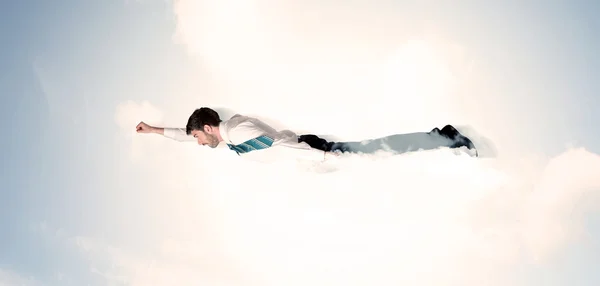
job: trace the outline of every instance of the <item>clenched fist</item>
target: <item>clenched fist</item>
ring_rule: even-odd
[[[142,121],[136,127],[136,131],[139,133],[154,133],[156,132],[156,128],[147,124]]]

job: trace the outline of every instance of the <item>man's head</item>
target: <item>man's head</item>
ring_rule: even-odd
[[[217,112],[207,107],[201,107],[203,108],[196,109],[189,118],[186,127],[186,132],[188,135],[192,135],[198,140],[198,144],[202,145],[206,145],[212,148],[216,148],[222,139],[219,132],[219,125],[221,120]]]

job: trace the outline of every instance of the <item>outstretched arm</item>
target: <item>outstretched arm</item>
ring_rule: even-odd
[[[187,141],[197,141],[194,137],[186,134],[185,129],[181,128],[176,128],[158,127],[149,125],[141,121],[136,127],[136,131],[139,133],[153,133],[161,135],[174,140],[182,142]]]

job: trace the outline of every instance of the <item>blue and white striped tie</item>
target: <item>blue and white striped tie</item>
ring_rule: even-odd
[[[237,145],[227,144],[231,150],[235,151],[238,155],[241,153],[245,153],[257,150],[265,149],[271,147],[274,141],[273,139],[267,136],[259,136],[259,137],[252,139]]]

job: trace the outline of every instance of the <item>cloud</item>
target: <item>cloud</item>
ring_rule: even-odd
[[[162,123],[163,115],[161,111],[146,101],[139,104],[135,102],[131,101],[127,101],[118,105],[115,117],[115,121],[121,129],[128,129],[135,130],[135,126],[138,123],[143,120],[147,121],[151,124]],[[134,128],[131,128],[132,125]]]
[[[537,258],[544,258],[569,243],[583,238],[585,233],[584,224],[586,215],[590,212],[597,211],[600,206],[597,202],[600,194],[600,179],[596,174],[600,167],[600,156],[581,148],[576,148],[568,151],[552,159],[545,168],[540,179],[535,186],[527,201],[527,207],[524,211],[525,225],[525,241],[532,254]]]
[[[582,225],[586,210],[593,211],[598,206],[581,204],[600,192],[600,182],[592,172],[600,167],[600,157],[584,149],[569,149],[559,156],[542,160],[505,158],[477,159],[442,150],[406,154],[394,157],[346,156],[313,169],[291,168],[279,165],[255,165],[227,156],[227,150],[202,148],[193,143],[180,143],[152,135],[137,135],[137,151],[145,155],[134,160],[138,165],[147,167],[146,174],[159,184],[145,193],[169,191],[169,196],[162,195],[161,205],[177,207],[162,209],[161,216],[172,223],[167,235],[151,238],[162,242],[148,248],[147,255],[125,254],[128,250],[98,245],[89,238],[74,239],[79,248],[94,260],[115,262],[121,269],[117,274],[95,265],[93,270],[109,280],[121,279],[135,285],[152,282],[156,285],[170,284],[177,277],[179,285],[196,284],[199,270],[212,285],[232,283],[224,273],[234,272],[238,285],[323,285],[341,283],[352,285],[410,283],[417,285],[448,285],[455,283],[470,285],[511,283],[510,270],[530,262],[543,263],[583,237]],[[141,106],[131,103],[121,106],[117,112],[140,118]],[[146,103],[145,108],[159,115],[158,108]],[[507,279],[488,280],[501,274]],[[269,186],[264,186],[264,176],[268,177]],[[244,175],[231,179],[238,172]],[[323,174],[326,169],[336,172]],[[214,239],[206,239],[209,232]]]
[[[234,269],[228,264],[223,255],[213,248],[215,243],[207,244],[205,240],[194,240],[190,241],[168,238],[157,244],[139,251],[131,247],[125,247],[112,244],[102,239],[86,236],[69,234],[62,230],[58,231],[46,225],[43,231],[39,232],[50,242],[55,246],[66,247],[69,252],[74,251],[79,254],[79,260],[86,266],[88,273],[57,272],[54,277],[60,281],[67,279],[72,285],[83,283],[82,281],[74,282],[73,277],[84,277],[86,282],[98,281],[99,285],[113,284],[126,285],[187,285],[230,285],[234,284],[240,285]],[[17,283],[21,281],[31,282],[31,279],[27,280],[12,273],[0,271],[0,282],[13,281],[6,285],[22,285]],[[93,279],[89,277],[101,278],[101,280]],[[24,285],[39,285],[29,283]],[[70,278],[68,274],[75,274]],[[53,235],[58,232],[62,235]]]
[[[122,135],[129,139],[131,144],[131,156],[134,158],[139,158],[145,155],[140,152],[140,143],[137,139],[140,137],[134,136],[136,132],[135,128],[138,123],[142,121],[152,125],[161,125],[163,122],[163,113],[149,103],[150,102],[145,101],[139,104],[132,101],[121,102],[117,107],[114,119]],[[147,150],[148,142],[146,142],[146,152],[158,151],[161,144],[157,144],[153,150]]]
[[[145,175],[153,175],[153,182],[171,181],[176,187],[168,188],[161,183],[145,192],[163,192],[159,215],[172,224],[156,233],[148,232],[116,244],[94,237],[67,234],[64,230],[57,231],[43,223],[39,227],[54,237],[59,236],[89,264],[89,271],[111,283],[130,285],[235,285],[374,285],[396,285],[403,282],[418,285],[515,285],[514,270],[534,263],[540,267],[571,244],[584,239],[582,225],[586,212],[595,210],[599,206],[585,203],[600,193],[600,181],[592,174],[600,165],[600,157],[583,149],[572,149],[526,172],[528,167],[502,164],[495,160],[479,160],[441,150],[389,157],[347,156],[329,164],[338,171],[325,174],[309,170],[267,165],[252,165],[232,162],[227,168],[229,176],[218,175],[225,167],[213,165],[214,169],[203,169],[201,177],[149,171]],[[246,175],[232,179],[231,175],[243,171]],[[152,156],[146,156],[141,163],[153,161]],[[139,221],[140,224],[157,224],[151,221]],[[168,208],[175,203],[178,209]]]
[[[205,282],[211,285],[512,285],[520,282],[514,273],[532,263],[541,266],[584,237],[583,222],[587,211],[598,209],[588,201],[600,191],[600,180],[592,175],[600,166],[599,156],[584,149],[569,149],[555,158],[532,153],[530,157],[518,156],[501,143],[498,158],[476,159],[442,149],[390,157],[352,155],[318,166],[258,165],[242,161],[225,148],[213,150],[190,143],[178,143],[158,136],[129,133],[135,156],[121,162],[126,166],[143,170],[130,180],[147,182],[139,199],[157,219],[138,222],[156,229],[114,247],[90,237],[75,239],[77,247],[94,262],[93,269],[108,280],[122,279],[132,285],[195,285]],[[199,86],[196,92],[205,106],[220,105],[244,113],[279,119],[278,124],[296,131],[305,129],[315,133],[331,133],[347,139],[363,139],[392,132],[419,131],[450,122],[467,122],[495,137],[509,133],[500,143],[513,140],[519,125],[496,124],[496,118],[471,111],[465,101],[477,106],[479,95],[473,95],[479,76],[467,47],[435,33],[427,34],[401,28],[401,16],[388,11],[388,5],[346,4],[344,9],[320,2],[284,3],[180,0],[173,3],[177,19],[176,40],[221,84],[216,96]],[[138,120],[152,120],[157,124],[169,124],[168,118],[184,118],[196,102],[185,98],[186,109],[165,111],[148,103],[126,102],[116,110],[116,120],[124,131],[131,133]],[[173,96],[171,102],[183,97]]]
[[[451,117],[456,122],[466,122],[465,113],[454,95],[467,79],[474,79],[465,47],[444,37],[433,28],[427,33],[405,24],[407,11],[394,9],[393,3],[343,3],[343,10],[336,1],[327,4],[316,1],[297,3],[289,1],[272,2],[268,1],[196,1],[180,0],[173,3],[176,20],[175,41],[183,45],[188,53],[222,85],[221,91],[213,93],[197,92],[206,105],[226,105],[234,110],[285,120],[285,124],[315,132],[330,132],[335,129],[338,136],[356,137],[355,130],[361,129],[361,136],[375,136],[386,135],[392,132],[421,130],[447,123]],[[293,117],[287,116],[288,110],[296,110],[298,115]]]
[[[38,280],[33,277],[29,276],[25,276],[13,271],[8,269],[4,269],[0,268],[0,286],[13,286],[11,285],[29,286],[42,285]]]

